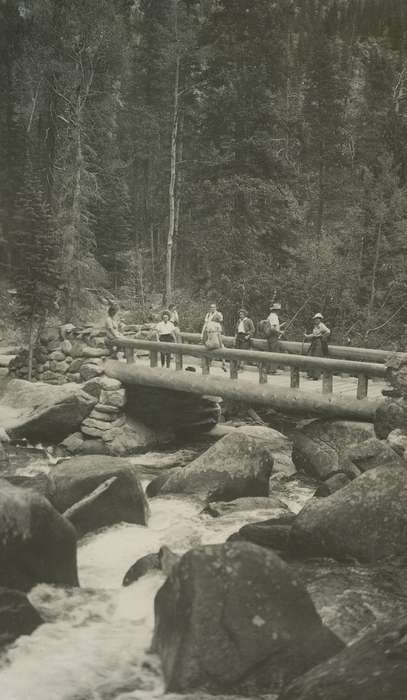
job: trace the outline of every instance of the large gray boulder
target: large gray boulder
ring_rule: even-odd
[[[137,468],[132,465],[131,461],[126,459],[106,456],[85,456],[74,457],[53,467],[51,474],[54,490],[52,500],[54,505],[60,512],[64,512],[75,504],[91,494],[95,489],[108,480],[118,477],[105,491],[101,492],[96,500],[90,502],[82,512],[76,516],[76,521],[81,532],[117,522],[123,521],[147,525],[149,513],[148,503],[139,480]]]
[[[342,453],[352,445],[357,445],[375,436],[372,424],[360,422],[317,419],[296,432],[293,445],[292,459],[297,469],[303,471],[320,480],[324,480],[341,469]]]
[[[267,496],[269,492],[269,480],[273,464],[272,450],[268,444],[236,431],[236,432],[226,436],[213,445],[199,457],[186,467],[174,470],[162,486],[159,493],[184,493],[195,494],[209,501],[227,501],[244,496]]]
[[[26,591],[39,583],[44,583],[74,586],[78,585],[76,557],[76,534],[73,526],[56,511],[46,498],[30,490],[20,489],[1,479],[0,486],[0,586]]]
[[[17,378],[9,382],[0,403],[2,419],[2,426],[12,439],[26,438],[31,441],[44,441],[50,443],[58,443],[79,428],[80,424],[89,414],[97,401],[78,386],[73,384],[58,386],[39,383],[31,383]]]
[[[291,442],[287,436],[276,430],[267,426],[253,425],[243,425],[235,428],[240,432],[267,443],[271,448],[273,455],[273,473],[280,472],[290,475],[295,473],[296,469],[291,456],[292,450],[292,446]]]
[[[368,471],[337,492],[323,499],[311,499],[295,519],[290,533],[289,544],[291,550],[301,555],[326,556],[338,559],[347,559],[352,558],[367,561],[375,561],[402,554],[407,547],[407,470],[403,467],[394,467],[390,469],[379,467]]]
[[[405,429],[407,424],[407,400],[404,398],[389,398],[382,402],[377,409],[375,413],[374,426],[376,434],[379,438],[384,439],[388,437],[389,433],[396,429]]]
[[[278,692],[284,684],[316,664],[338,652],[344,646],[322,623],[305,588],[292,576],[288,567],[273,553],[249,543],[228,543],[221,545],[199,547],[186,553],[172,569],[168,579],[156,595],[155,604],[155,630],[153,648],[160,654],[167,691],[183,693],[194,690],[203,690],[215,693],[254,695],[260,692]]]
[[[22,635],[29,635],[43,622],[39,614],[31,604],[25,594],[20,591],[4,588],[0,588],[0,648],[13,642]]]
[[[316,666],[288,686],[279,696],[280,700],[405,700],[407,689],[407,618],[387,624],[368,634],[325,662]]]

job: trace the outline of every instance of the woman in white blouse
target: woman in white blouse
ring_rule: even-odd
[[[170,321],[170,315],[168,311],[164,311],[162,314],[162,319],[156,326],[156,331],[159,342],[176,342],[176,328],[174,324]],[[161,359],[161,365],[162,367],[166,366],[168,368],[170,367],[171,357],[171,353],[160,353]]]

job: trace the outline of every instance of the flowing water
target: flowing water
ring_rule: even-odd
[[[153,603],[155,594],[164,581],[164,575],[154,571],[125,588],[121,585],[125,572],[141,556],[158,550],[164,544],[179,554],[196,545],[220,543],[244,524],[272,517],[270,510],[234,513],[216,519],[201,513],[203,504],[186,497],[167,496],[150,499],[151,515],[148,527],[126,524],[117,525],[90,535],[79,542],[78,559],[81,589],[66,590],[46,585],[38,585],[28,596],[45,621],[31,636],[19,638],[0,658],[0,700],[143,700],[162,697],[164,689],[158,658],[149,652],[153,630]],[[293,485],[286,495],[293,508],[298,510],[301,503],[313,493],[311,489]],[[146,466],[150,469],[154,466],[150,457]],[[19,471],[25,474],[30,468]]]
[[[155,594],[164,581],[164,575],[153,571],[124,589],[121,584],[124,574],[139,557],[158,550],[164,544],[179,554],[196,545],[220,543],[244,524],[272,517],[270,510],[232,513],[215,519],[202,513],[202,505],[188,497],[167,496],[150,499],[151,517],[148,527],[126,524],[117,525],[88,536],[80,541],[78,555],[81,588],[67,590],[45,585],[36,586],[28,596],[45,621],[30,637],[21,637],[0,656],[0,700],[152,700],[163,697],[164,687],[158,658],[149,652],[154,626],[153,603]],[[317,608],[325,621],[347,641],[362,625],[360,618],[365,602],[374,619],[381,615],[380,600],[363,572],[356,571],[356,578],[338,564],[324,560],[312,568],[312,564],[302,565],[301,576],[308,586]],[[275,484],[279,497],[285,500],[296,513],[313,493],[312,486],[293,481],[284,484],[279,482]],[[351,594],[355,579],[363,592],[353,600]],[[167,700],[182,696],[167,695]],[[152,467],[151,458],[147,466]]]

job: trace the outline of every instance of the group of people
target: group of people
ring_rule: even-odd
[[[205,317],[201,332],[201,339],[204,345],[210,350],[223,349],[223,315],[217,307],[216,303],[212,303]],[[266,339],[269,352],[281,352],[279,340],[284,333],[285,323],[280,323],[278,312],[282,309],[280,304],[274,302],[270,305],[269,314],[259,325],[260,330]],[[309,342],[308,354],[315,356],[328,356],[328,340],[330,336],[330,329],[324,324],[322,313],[316,313],[313,317],[313,327],[311,333],[304,333],[304,340]],[[156,324],[154,329],[157,340],[164,343],[178,342],[180,336],[179,317],[175,304],[170,304],[167,310],[162,311],[161,321]],[[235,348],[244,350],[250,349],[252,340],[255,334],[255,326],[246,309],[241,307],[238,316],[235,329]],[[119,307],[116,303],[109,306],[105,327],[106,335],[112,341],[119,340],[124,337],[122,333],[122,327],[118,319]],[[167,352],[161,352],[161,366],[169,368],[171,361],[171,354]],[[308,373],[309,379],[320,379],[320,370],[312,370]],[[277,371],[277,367],[269,362],[268,372],[274,375]],[[222,360],[222,368],[226,372],[226,363]],[[243,369],[242,362],[238,369]]]

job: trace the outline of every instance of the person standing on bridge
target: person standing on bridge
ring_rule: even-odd
[[[314,314],[313,321],[314,325],[311,334],[304,333],[304,338],[310,341],[310,345],[308,350],[308,354],[314,357],[325,357],[329,354],[328,345],[328,341],[331,331],[323,322],[323,317],[321,313]],[[317,369],[312,369],[307,373],[308,379],[319,380],[321,375],[321,370]]]
[[[246,309],[241,309],[239,312],[239,316],[236,327],[235,345],[236,349],[248,350],[251,346],[251,340],[255,333],[255,328],[253,322],[250,318]],[[239,370],[243,371],[244,367],[244,362],[240,362],[238,366]]]
[[[280,345],[279,341],[281,334],[281,326],[278,314],[277,312],[281,310],[281,304],[277,303],[272,303],[270,307],[270,313],[266,320],[266,326],[265,328],[268,347],[268,352],[280,352]],[[277,374],[277,368],[273,363],[269,363],[268,372],[270,374]]]
[[[170,320],[170,314],[167,310],[162,313],[162,319],[156,326],[156,330],[157,336],[159,341],[167,343],[176,342],[176,329],[174,324]],[[171,361],[171,353],[162,352],[160,353],[161,359],[161,366],[169,368]]]
[[[201,333],[201,339],[204,340],[204,336],[206,329],[208,323],[213,320],[213,318],[216,314],[216,317],[221,320],[219,321],[222,326],[223,322],[223,314],[217,310],[217,306],[216,303],[212,303],[205,317],[204,322]]]

